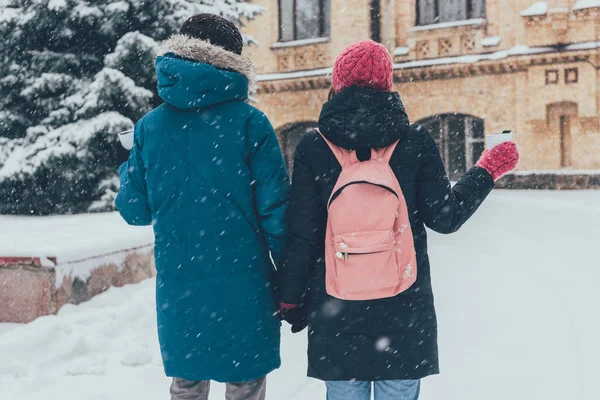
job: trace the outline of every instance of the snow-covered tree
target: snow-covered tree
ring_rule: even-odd
[[[219,14],[239,24],[263,11],[261,7],[238,0],[0,0],[0,100],[0,214],[49,214],[107,210],[113,207],[114,194],[117,189],[116,168],[127,154],[119,147],[116,133],[131,128],[136,120],[160,102],[156,94],[154,60],[160,41],[175,33],[183,21],[191,15],[202,12]]]

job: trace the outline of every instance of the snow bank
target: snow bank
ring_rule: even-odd
[[[576,11],[576,10],[580,10],[592,8],[600,8],[600,0],[578,0],[574,5],[572,9]]]
[[[600,369],[600,322],[596,316],[600,297],[597,286],[600,276],[595,250],[600,232],[600,192],[495,191],[469,223],[459,233],[448,236],[430,234],[432,273],[438,313],[440,352],[442,375],[424,379],[421,400],[530,400],[596,400],[600,398],[600,387],[596,384]],[[163,375],[156,336],[154,279],[108,291],[79,306],[66,305],[56,316],[42,317],[27,325],[0,325],[0,399],[44,400],[57,398],[63,400],[98,399],[157,400],[167,398],[170,380]],[[267,400],[325,398],[323,382],[306,378],[306,332],[291,336],[288,325],[284,325],[282,343],[282,368],[269,376]],[[210,400],[223,400],[223,385],[214,384]]]
[[[529,7],[521,12],[521,16],[539,16],[546,15],[548,11],[548,4],[544,1],[539,1],[534,3]]]
[[[12,216],[0,216],[0,256],[29,257],[57,257],[59,265],[67,264],[62,268],[69,268],[77,265],[87,258],[105,254],[112,254],[119,251],[151,245],[154,241],[152,227],[135,227],[127,225],[116,212],[111,213],[86,214],[66,216],[34,217]]]

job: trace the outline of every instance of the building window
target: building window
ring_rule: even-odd
[[[330,15],[331,5],[330,0],[279,0],[280,27],[280,41],[288,41],[309,39],[327,37],[330,33]]]
[[[552,143],[556,143],[558,148],[554,147],[559,152],[560,168],[567,168],[572,166],[572,159],[571,154],[573,138],[572,137],[572,127],[578,126],[578,107],[576,103],[568,102],[550,104],[547,107],[547,119],[548,127],[547,131],[551,138]]]
[[[416,5],[416,25],[427,25],[448,22],[452,22],[480,18],[485,18],[486,12],[486,0],[417,0]]]
[[[418,122],[428,129],[436,142],[440,151],[440,154],[445,164],[447,172],[451,180],[456,181],[469,169],[473,167],[483,152],[485,147],[484,120],[472,116],[461,114],[443,114],[437,115]]]
[[[371,35],[371,39],[376,42],[382,42],[381,27],[381,7],[380,0],[371,0],[370,3]]]
[[[571,84],[579,82],[578,81],[578,68],[567,68],[569,69],[565,69],[565,81],[567,84]]]
[[[559,70],[555,69],[545,70],[545,81],[546,85],[554,84],[558,84],[559,82]]]

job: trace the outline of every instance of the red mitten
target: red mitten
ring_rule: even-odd
[[[507,173],[515,169],[519,161],[519,154],[517,146],[514,142],[510,141],[511,142],[505,142],[498,145],[489,150],[485,150],[476,165],[486,170],[490,174],[494,181],[495,181]]]

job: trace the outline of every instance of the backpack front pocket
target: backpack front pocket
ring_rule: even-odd
[[[392,230],[351,233],[335,236],[331,244],[335,257],[335,275],[338,288],[341,292],[350,293],[373,292],[394,287],[398,284],[399,279],[397,261],[395,254],[396,250],[394,234]]]

